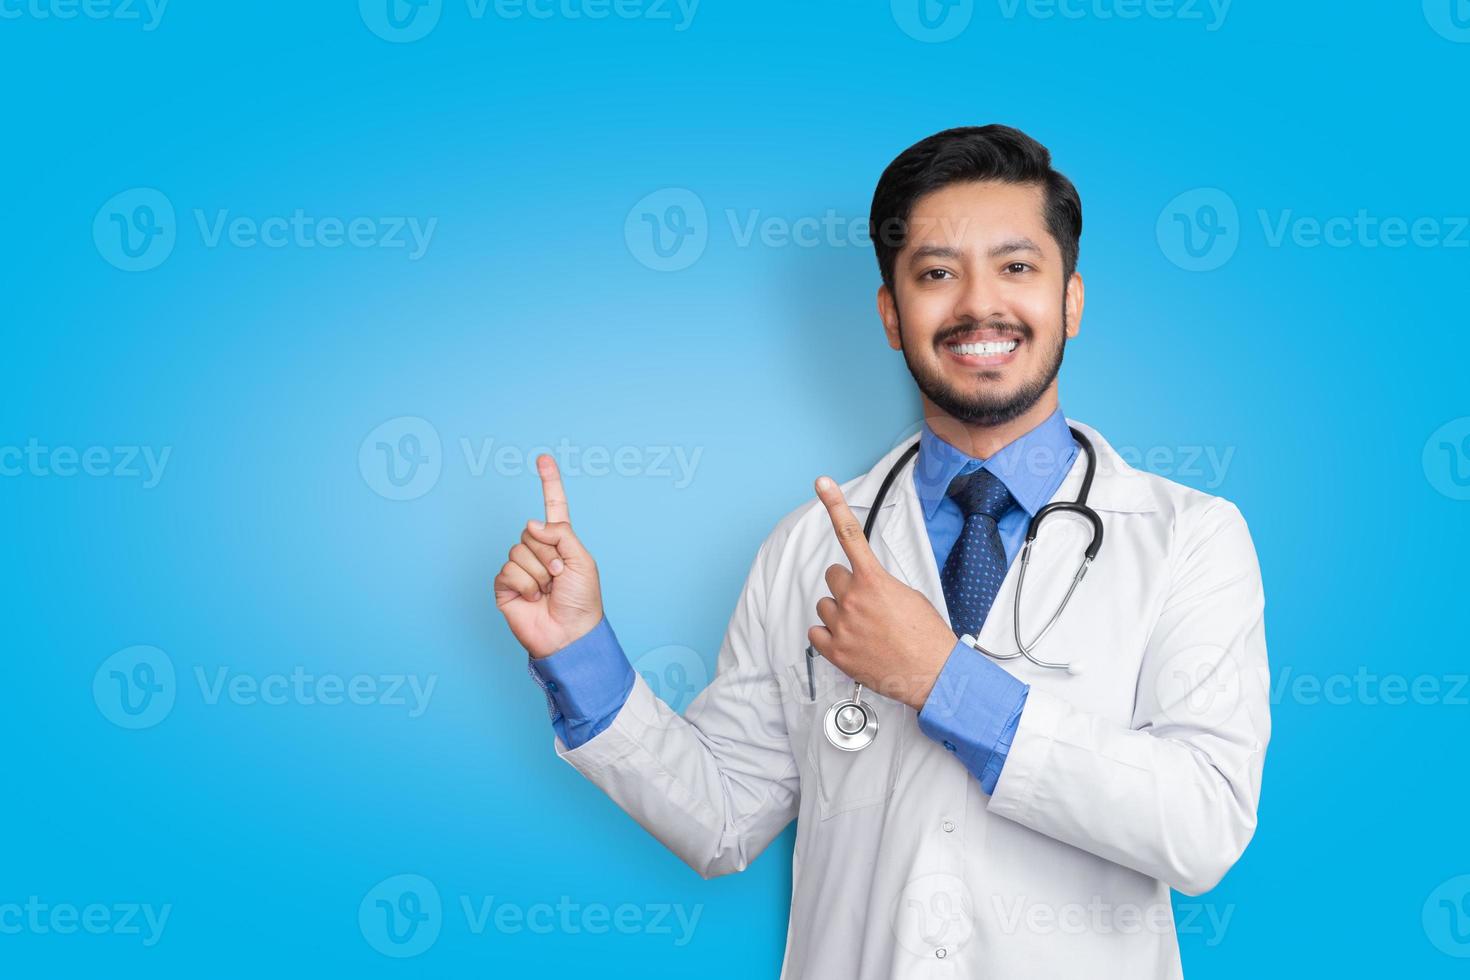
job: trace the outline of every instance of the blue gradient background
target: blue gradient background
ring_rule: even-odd
[[[604,570],[607,609],[630,652],[681,644],[710,664],[756,545],[820,474],[864,471],[918,416],[912,384],[874,316],[875,263],[865,245],[738,246],[725,216],[862,218],[882,166],[915,139],[951,125],[1004,120],[1043,140],[1084,198],[1087,316],[1062,373],[1062,407],[1125,447],[1233,452],[1224,474],[1165,472],[1233,499],[1248,518],[1264,571],[1273,675],[1463,675],[1467,503],[1432,432],[1470,428],[1462,305],[1470,248],[1269,245],[1256,212],[1443,219],[1468,214],[1461,91],[1470,49],[1433,28],[1441,6],[1235,3],[1216,31],[1204,19],[1039,16],[984,2],[954,40],[928,44],[904,33],[888,3],[703,1],[692,20],[474,17],[456,0],[422,41],[390,44],[368,29],[355,3],[172,4],[154,30],[120,19],[37,17],[35,4],[0,21],[0,77],[5,84],[2,445],[173,447],[162,482],[22,473],[2,478],[6,784],[0,902],[171,904],[161,942],[124,935],[0,934],[4,976],[533,975],[774,976],[784,947],[791,832],[744,874],[704,883],[552,754],[544,707],[487,586],[540,495],[531,471],[471,473],[459,445],[680,446],[703,454],[687,488],[655,475],[570,478],[573,515]],[[1435,888],[1470,871],[1463,756],[1470,709],[1461,704],[1314,703],[1287,695],[1277,703],[1258,832],[1245,857],[1206,902],[1232,913],[1225,936],[1182,935],[1187,975],[1463,975],[1470,947],[1420,915]],[[206,247],[192,214],[288,215],[298,208],[319,217],[411,215],[439,221],[423,259],[400,250]],[[228,666],[234,673],[415,674],[438,682],[424,715],[385,705],[207,704],[193,676]],[[666,934],[470,930],[458,897],[509,903],[699,907],[692,942]],[[178,211],[178,246],[155,270],[123,273],[98,253],[91,224],[106,200],[132,187],[157,187]],[[377,883],[401,872],[430,878],[446,908],[438,941],[416,959],[380,956],[358,926],[358,904]],[[91,695],[99,664],[134,643],[160,647],[178,669],[176,706],[157,726],[133,732],[111,724]],[[637,262],[623,223],[639,198],[666,187],[689,188],[708,210],[709,247],[688,269],[658,273]],[[417,500],[385,500],[358,469],[359,445],[380,422],[422,416],[443,439],[441,478]],[[1221,188],[1240,210],[1239,249],[1214,272],[1184,271],[1155,232],[1170,199],[1194,188]]]

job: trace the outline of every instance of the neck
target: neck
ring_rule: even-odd
[[[1054,382],[1032,407],[1021,415],[1007,422],[994,426],[963,422],[944,412],[921,394],[921,398],[925,421],[938,438],[972,458],[987,459],[1040,424],[1054,412],[1058,405],[1057,387]]]

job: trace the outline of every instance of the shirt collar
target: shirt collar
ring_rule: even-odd
[[[932,519],[953,480],[983,467],[998,477],[1025,511],[1032,516],[1051,499],[1075,457],[1078,449],[1059,406],[1048,418],[985,460],[969,456],[937,436],[926,422],[920,433],[920,449],[915,463],[914,480],[926,519]]]

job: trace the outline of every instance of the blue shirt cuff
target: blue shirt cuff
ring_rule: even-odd
[[[1029,688],[984,655],[959,642],[950,654],[918,716],[921,731],[953,753],[978,780],[987,794],[993,794],[1020,721]]]
[[[634,685],[634,673],[605,615],[591,631],[547,657],[529,660],[528,671],[546,694],[551,722],[557,734],[568,747],[574,749],[589,741],[610,725],[625,702]]]

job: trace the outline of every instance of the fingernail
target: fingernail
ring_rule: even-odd
[[[537,529],[544,529],[544,522],[536,519],[532,519],[529,523],[532,528]]]
[[[549,565],[549,570],[553,575],[561,573],[564,569],[564,564],[562,560],[558,558],[552,559]]]
[[[819,489],[826,490],[830,489],[833,484],[832,480],[828,476],[823,476],[818,479],[817,484]]]

